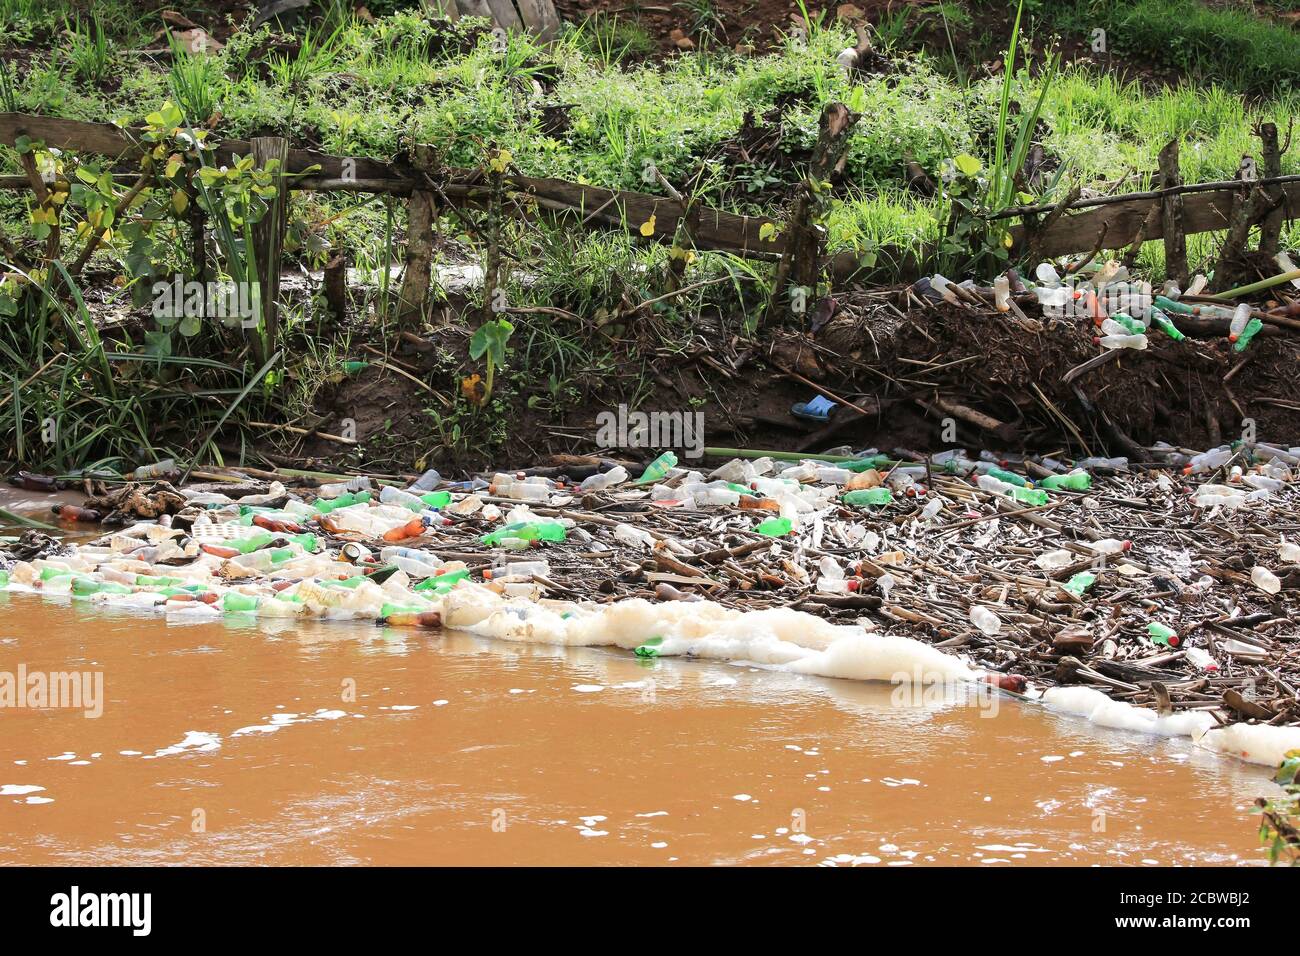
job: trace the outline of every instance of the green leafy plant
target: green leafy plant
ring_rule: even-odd
[[[486,357],[486,372],[483,395],[480,404],[484,404],[491,398],[496,368],[504,363],[507,343],[514,330],[513,324],[506,319],[500,318],[483,323],[475,332],[471,338],[469,346],[470,359],[476,360]]]
[[[1259,835],[1261,843],[1267,846],[1270,862],[1275,865],[1280,863],[1293,866],[1300,864],[1300,782],[1297,778],[1300,773],[1300,750],[1292,750],[1287,753],[1274,778],[1286,793],[1283,797],[1257,799],[1255,812],[1261,816]]]

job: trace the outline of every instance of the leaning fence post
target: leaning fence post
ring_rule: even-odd
[[[249,142],[255,169],[264,169],[274,163],[276,192],[268,201],[269,208],[265,214],[253,227],[254,252],[262,306],[263,336],[256,340],[254,352],[261,363],[278,349],[279,327],[279,310],[280,262],[287,222],[288,191],[287,182],[288,142],[283,137],[255,137]]]
[[[1181,194],[1166,192],[1160,199],[1162,214],[1162,230],[1164,239],[1167,277],[1176,281],[1181,288],[1186,288],[1189,278],[1186,242],[1183,223],[1183,200]],[[1161,176],[1161,188],[1165,190],[1177,188],[1182,184],[1179,166],[1179,143],[1175,137],[1159,153],[1159,168]]]

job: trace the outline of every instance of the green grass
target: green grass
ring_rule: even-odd
[[[1254,93],[1266,93],[1295,88],[1300,81],[1300,33],[1286,25],[1258,15],[1251,4],[1212,5],[1196,0],[1063,0],[1037,3],[1041,15],[1059,28],[1068,28],[1088,36],[1094,27],[1105,28],[1110,49],[1128,57]],[[1276,10],[1295,9],[1295,4],[1273,3]]]
[[[522,171],[611,187],[659,192],[645,171],[652,163],[679,187],[692,182],[700,201],[741,212],[775,215],[797,171],[791,163],[812,150],[821,105],[832,99],[846,99],[869,120],[859,123],[849,145],[846,194],[831,217],[833,245],[849,248],[919,240],[934,233],[933,206],[904,193],[904,160],[911,157],[934,175],[946,158],[967,151],[993,169],[1002,79],[985,79],[964,88],[921,55],[901,61],[896,76],[851,84],[834,65],[834,54],[852,39],[844,28],[818,26],[803,46],[795,40],[774,55],[741,58],[724,51],[624,69],[617,62],[633,36],[611,18],[574,28],[550,50],[515,35],[499,53],[486,33],[463,54],[455,42],[429,53],[434,29],[414,14],[399,13],[370,25],[351,19],[312,28],[298,52],[258,61],[251,53],[270,33],[237,34],[218,55],[177,57],[169,75],[158,69],[121,69],[122,88],[106,93],[80,79],[60,53],[35,58],[13,82],[17,106],[74,118],[135,120],[170,95],[197,118],[222,110],[221,134],[242,135],[273,129],[339,154],[395,155],[406,138],[438,144],[448,165],[476,166],[486,142],[509,149]],[[1188,137],[1183,174],[1189,180],[1228,177],[1253,145],[1252,125],[1266,116],[1285,126],[1300,100],[1292,90],[1248,107],[1236,93],[1217,85],[1150,91],[1076,65],[1058,76],[1043,101],[1044,147],[1081,182],[1098,184],[1153,171],[1158,150],[1174,135]],[[726,151],[748,111],[761,120],[779,106],[780,147],[750,167]],[[1009,94],[1022,109],[1033,109],[1039,82],[1022,74],[1012,78]],[[567,105],[567,129],[542,129],[541,106]],[[1287,156],[1287,172],[1300,171],[1300,151]],[[469,37],[464,22],[452,34]]]

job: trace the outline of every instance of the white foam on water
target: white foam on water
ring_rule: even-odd
[[[25,785],[5,784],[0,786],[0,796],[23,796],[34,793],[45,791],[44,787],[33,785]]]

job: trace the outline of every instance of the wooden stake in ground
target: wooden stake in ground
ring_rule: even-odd
[[[1183,225],[1183,200],[1181,194],[1166,194],[1160,201],[1166,261],[1166,275],[1177,282],[1180,288],[1186,288],[1189,281],[1186,241]],[[1164,190],[1182,185],[1179,163],[1179,142],[1175,137],[1159,153],[1159,168],[1161,176],[1161,186]]]
[[[1286,194],[1279,184],[1265,188],[1264,193],[1270,207],[1261,224],[1259,252],[1275,258],[1280,248],[1280,239],[1284,216],[1283,206]],[[1266,122],[1260,125],[1258,132],[1262,142],[1262,174],[1265,179],[1280,177],[1282,173],[1282,150],[1279,144],[1278,130],[1275,124]]]
[[[288,141],[280,137],[256,137],[249,140],[255,168],[262,169],[274,165],[277,189],[275,196],[269,199],[267,211],[253,227],[254,254],[257,267],[262,306],[263,336],[254,342],[254,354],[259,362],[265,362],[266,356],[277,351],[279,335],[279,309],[280,263],[287,221],[288,190],[286,174],[288,163]]]
[[[801,317],[809,311],[806,295],[791,296],[791,287],[810,289],[814,296],[820,273],[826,230],[817,221],[829,197],[831,177],[842,171],[846,157],[848,135],[859,117],[841,103],[830,103],[821,115],[819,138],[807,176],[796,188],[796,193],[790,216],[786,226],[785,249],[777,268],[766,321],[771,322],[788,309]]]
[[[1258,171],[1252,157],[1244,155],[1237,175],[1241,185],[1235,193],[1220,257],[1214,269],[1214,289],[1221,291],[1239,284],[1246,271],[1246,266],[1244,258],[1252,225],[1262,216],[1268,205],[1258,181]]]
[[[408,205],[407,247],[402,285],[399,296],[397,313],[399,328],[403,330],[416,330],[422,325],[427,313],[433,251],[433,228],[437,214],[435,195],[432,189],[414,188],[411,193]],[[427,178],[436,161],[431,148],[426,145],[417,145],[412,149],[411,164]]]

